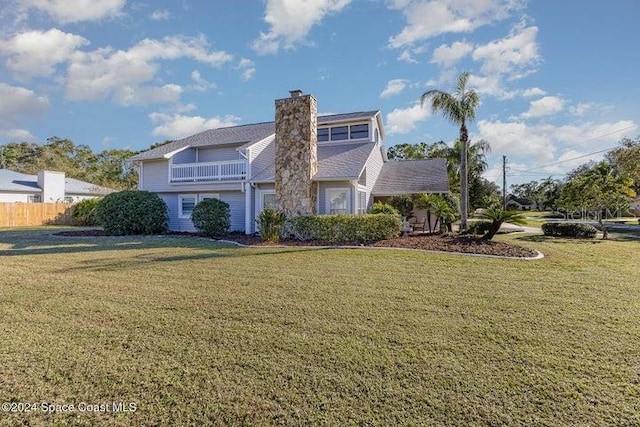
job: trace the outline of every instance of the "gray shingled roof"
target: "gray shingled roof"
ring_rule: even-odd
[[[144,160],[159,159],[169,153],[188,147],[195,147],[253,143],[257,142],[269,136],[274,134],[275,130],[274,122],[261,123],[244,125],[213,129],[208,130],[155,148],[136,155],[130,159],[135,161]]]
[[[158,159],[162,158],[167,154],[188,147],[195,147],[238,144],[245,144],[240,148],[245,148],[275,133],[275,126],[274,122],[264,122],[266,123],[249,124],[223,128],[211,129],[164,145],[138,154],[130,159],[134,161]],[[373,118],[380,111],[376,110],[369,111],[318,116],[318,125],[323,125],[338,122]]]
[[[445,193],[449,191],[447,168],[447,164],[445,159],[426,159],[424,160],[414,160],[390,161],[384,164],[384,165],[371,193],[376,196],[390,196],[403,194],[424,193]]]
[[[0,169],[0,191],[28,193],[38,193],[42,190],[38,185],[38,179],[37,175],[24,174],[6,169]],[[71,178],[65,178],[65,194],[70,195],[105,195],[115,191],[108,188]]]
[[[327,180],[350,179],[358,179],[362,171],[369,156],[376,145],[375,143],[348,143],[344,144],[318,144],[317,148],[318,164],[318,170],[313,179],[317,181]],[[252,178],[251,182],[273,182],[275,179],[275,161],[273,161],[262,171],[258,171]]]

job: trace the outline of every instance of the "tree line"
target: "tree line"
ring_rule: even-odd
[[[128,159],[139,152],[126,149],[109,149],[96,153],[88,145],[76,144],[70,140],[53,136],[44,144],[24,142],[12,142],[0,146],[0,169],[7,169],[26,174],[36,174],[42,170],[51,170],[64,172],[66,176],[110,188],[117,189],[137,189],[138,179],[137,171]],[[165,143],[157,143],[151,147],[160,145]]]
[[[542,210],[553,209],[602,211],[606,209],[624,212],[629,208],[631,200],[640,192],[640,136],[634,139],[626,138],[620,141],[619,146],[609,152],[603,161],[586,163],[573,170],[563,179],[555,179],[551,177],[541,180],[511,185],[511,192],[514,196],[531,201],[535,208]],[[467,153],[469,192],[469,205],[471,209],[484,208],[500,205],[502,201],[498,186],[482,177],[487,168],[486,156],[490,151],[490,144],[484,140],[469,144]],[[457,140],[452,148],[442,141],[433,143],[401,144],[390,147],[388,151],[388,158],[396,160],[408,159],[447,158],[450,187],[454,193],[460,184],[460,163],[462,144]]]

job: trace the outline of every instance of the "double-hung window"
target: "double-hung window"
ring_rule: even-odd
[[[193,194],[194,195],[180,195],[178,200],[179,208],[179,218],[190,218],[194,208],[197,202],[197,195]]]

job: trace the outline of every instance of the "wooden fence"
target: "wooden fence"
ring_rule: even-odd
[[[32,203],[4,202],[0,204],[0,227],[30,226],[49,225],[72,225],[72,214],[74,205],[70,204],[56,203]]]

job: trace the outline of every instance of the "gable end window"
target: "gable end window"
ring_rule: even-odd
[[[318,128],[317,133],[317,142],[352,140],[361,139],[369,139],[369,124],[357,124],[355,125],[347,125],[330,127]]]
[[[352,125],[350,128],[350,139],[362,139],[369,138],[369,126],[366,124],[362,124],[358,125]]]

